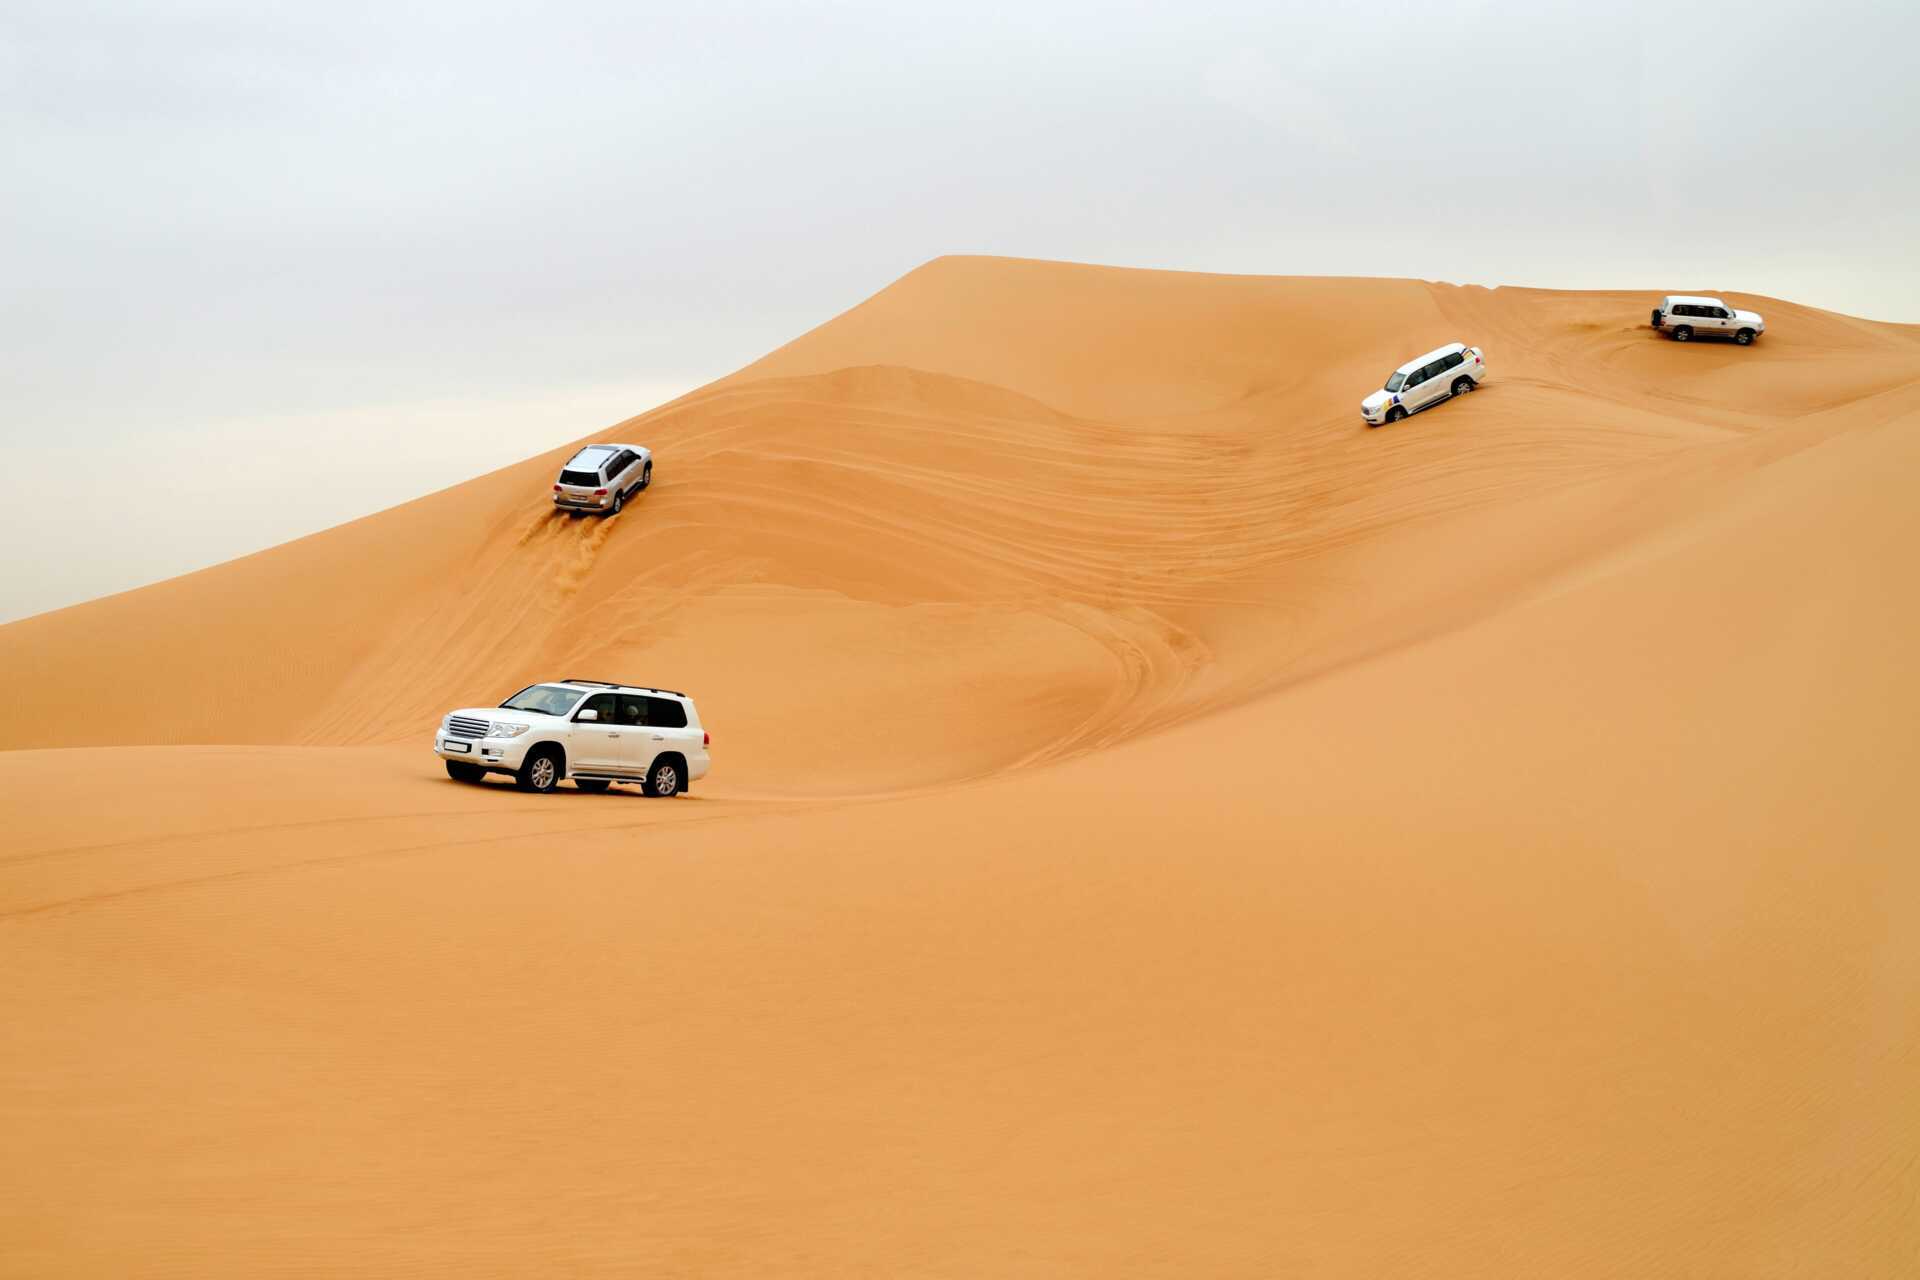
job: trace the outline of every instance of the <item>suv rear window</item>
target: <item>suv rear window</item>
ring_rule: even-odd
[[[646,723],[651,727],[683,728],[688,724],[684,705],[674,700],[649,696],[646,700]]]
[[[560,482],[567,485],[585,487],[598,487],[600,479],[597,473],[572,470],[563,470],[560,475]]]

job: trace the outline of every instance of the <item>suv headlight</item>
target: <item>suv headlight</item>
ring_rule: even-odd
[[[499,738],[515,738],[525,733],[531,728],[528,724],[495,722],[491,726],[491,736]]]

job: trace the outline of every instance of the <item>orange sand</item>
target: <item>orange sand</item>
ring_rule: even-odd
[[[157,586],[0,628],[0,850],[0,1276],[1910,1276],[1920,1272],[1920,592],[1920,332],[1733,294],[1770,321],[1759,346],[1670,344],[1645,329],[1648,296],[1136,272],[1018,261],[943,258],[736,375],[606,433],[656,450],[657,485],[618,519],[572,522],[547,510],[558,452],[315,537]],[[564,674],[630,679],[694,692],[714,737],[714,774],[677,802],[453,785],[427,749],[439,713]],[[1365,431],[1355,405],[1399,361],[1454,338],[1488,350],[1486,388],[1393,428]]]

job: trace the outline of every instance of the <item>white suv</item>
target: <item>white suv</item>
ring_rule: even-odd
[[[627,444],[597,444],[583,448],[565,465],[553,487],[553,503],[558,508],[576,512],[597,511],[606,514],[618,514],[630,496],[648,488],[651,482],[651,456],[648,448]]]
[[[1731,338],[1740,345],[1748,345],[1766,330],[1764,320],[1758,313],[1731,308],[1716,297],[1675,295],[1663,298],[1661,304],[1652,311],[1652,327],[1657,331],[1665,331],[1676,341],[1690,341],[1697,337]]]
[[[690,698],[674,691],[591,680],[572,679],[528,686],[495,708],[461,709],[446,716],[437,734],[435,752],[445,761],[447,774],[458,782],[480,782],[488,772],[511,775],[521,789],[546,794],[570,776],[579,790],[601,792],[614,782],[638,783],[651,796],[676,796],[708,772],[710,739]]]
[[[1473,391],[1487,373],[1482,349],[1455,342],[1429,352],[1402,365],[1390,376],[1382,389],[1371,394],[1361,402],[1362,416],[1369,428],[1396,421],[1441,401]]]

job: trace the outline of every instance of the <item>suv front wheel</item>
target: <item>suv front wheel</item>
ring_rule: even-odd
[[[515,776],[519,789],[541,794],[550,793],[557,787],[563,772],[561,760],[557,752],[549,747],[540,747],[531,752]]]
[[[1743,328],[1736,333],[1735,340],[1740,345],[1750,345],[1756,336],[1754,330],[1747,328]]]

